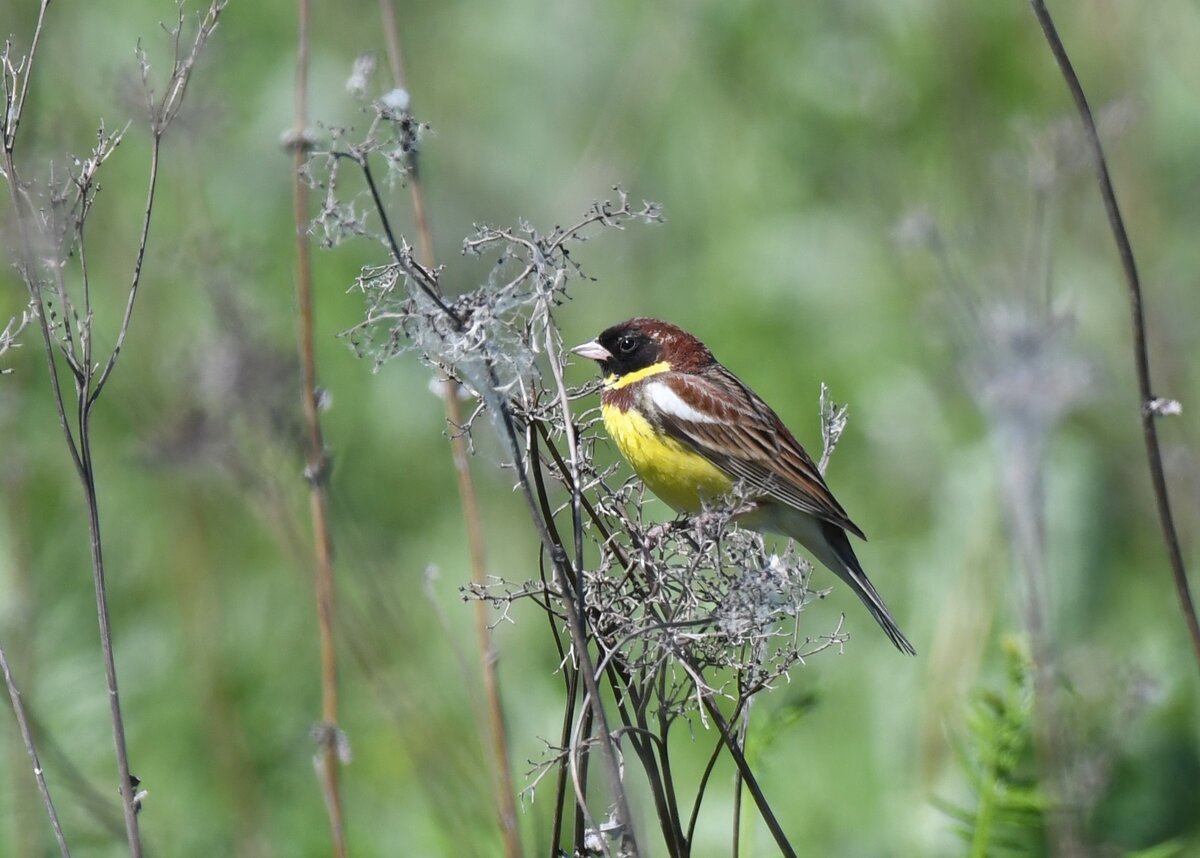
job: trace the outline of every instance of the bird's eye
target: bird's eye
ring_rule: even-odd
[[[631,336],[625,336],[620,339],[617,344],[618,351],[624,355],[632,354],[637,348],[637,339]]]

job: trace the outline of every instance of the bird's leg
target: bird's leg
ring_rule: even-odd
[[[648,548],[656,546],[661,542],[668,538],[672,533],[678,531],[688,523],[689,519],[685,516],[680,516],[670,521],[659,523],[648,528],[645,533],[645,543]]]
[[[729,520],[729,516],[727,511],[723,509],[710,509],[695,515],[690,520],[692,525],[698,533],[706,533],[712,530],[719,529],[722,524]]]
[[[721,528],[729,523],[736,522],[757,510],[759,504],[753,501],[740,501],[730,506],[721,506],[705,510],[692,517],[691,521],[698,533],[719,532]]]

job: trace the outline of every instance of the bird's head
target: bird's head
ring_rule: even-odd
[[[692,371],[704,368],[713,362],[713,356],[706,346],[695,337],[674,325],[651,318],[635,318],[608,328],[593,340],[573,348],[572,352],[598,362],[604,374],[619,377],[663,363],[669,365],[663,369],[678,371]]]

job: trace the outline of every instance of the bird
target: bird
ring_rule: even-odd
[[[602,373],[601,410],[604,428],[648,489],[679,513],[694,515],[741,483],[751,507],[737,516],[739,525],[792,538],[852,588],[895,646],[904,654],[916,654],[857,558],[847,534],[867,538],[834,497],[815,463],[774,411],[758,394],[718,361],[698,338],[671,323],[640,316],[612,326],[570,351],[598,363]]]

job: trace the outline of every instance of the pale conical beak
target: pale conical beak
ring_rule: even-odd
[[[593,340],[572,348],[571,352],[592,360],[599,362],[611,360],[613,356],[604,346]]]

